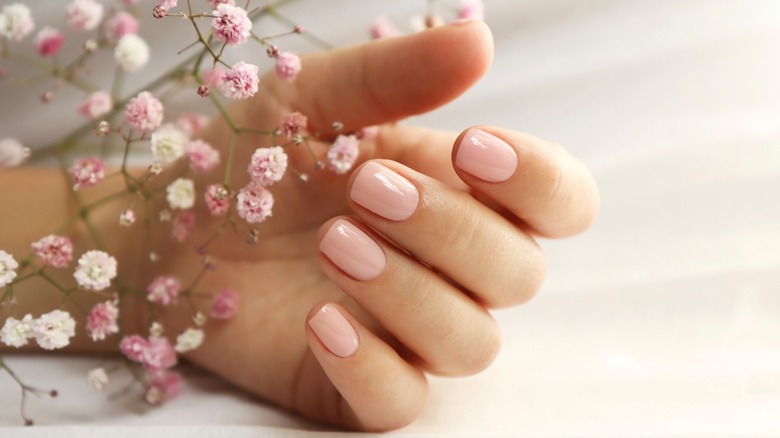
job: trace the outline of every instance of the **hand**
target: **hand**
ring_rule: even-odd
[[[517,305],[531,298],[544,276],[544,259],[533,236],[563,237],[582,231],[593,221],[598,207],[598,193],[588,170],[557,146],[526,134],[497,127],[479,126],[457,135],[419,128],[385,125],[375,140],[361,143],[362,163],[348,179],[320,171],[304,185],[289,176],[272,188],[276,201],[273,217],[258,227],[260,234],[256,246],[245,245],[245,237],[226,232],[208,249],[218,268],[205,277],[198,289],[217,290],[227,285],[241,292],[241,312],[225,324],[209,324],[206,343],[187,357],[240,387],[316,421],[347,428],[374,430],[394,429],[412,421],[423,410],[427,389],[424,372],[454,376],[475,373],[489,365],[499,349],[499,330],[487,309]],[[241,126],[276,127],[285,114],[297,110],[309,116],[311,131],[326,131],[333,121],[343,121],[346,131],[394,121],[433,109],[456,97],[483,75],[492,60],[492,40],[486,25],[472,21],[304,58],[304,69],[293,85],[267,76],[256,99],[233,106],[229,111]],[[239,188],[248,181],[242,170],[255,148],[268,145],[267,137],[240,137],[231,186]],[[190,252],[162,257],[171,264],[158,268],[188,279],[198,266],[199,256]],[[229,132],[224,122],[215,122],[203,136],[213,144],[225,144]],[[304,149],[291,147],[289,160],[299,168],[312,161]],[[193,239],[206,239],[213,228],[205,225]],[[179,325],[187,326],[191,314],[181,313]]]

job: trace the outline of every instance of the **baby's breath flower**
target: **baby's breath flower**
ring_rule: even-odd
[[[208,173],[216,167],[220,160],[220,156],[219,151],[214,148],[207,142],[200,140],[196,140],[189,143],[187,147],[187,152],[190,162],[190,167],[195,171],[201,173]]]
[[[274,199],[270,191],[254,183],[250,183],[239,191],[237,198],[237,211],[239,215],[249,223],[257,223],[262,222],[271,216],[274,202]]]
[[[66,8],[68,24],[76,30],[87,31],[95,29],[98,25],[103,17],[104,9],[103,5],[93,0],[75,0]]]
[[[128,209],[122,212],[119,217],[119,224],[123,226],[129,226],[133,224],[135,222],[136,218],[135,214],[133,210]]]
[[[88,316],[86,327],[93,341],[103,340],[109,335],[119,332],[117,321],[119,313],[116,301],[107,301],[98,304],[93,307]]]
[[[35,26],[29,7],[21,3],[11,3],[13,4],[3,6],[0,16],[0,36],[4,37],[15,42],[21,41],[27,35],[32,32]]]
[[[34,322],[33,327],[33,335],[36,341],[41,348],[48,350],[58,349],[63,348],[70,343],[70,338],[75,335],[75,321],[68,312],[60,310],[55,310],[43,315]]]
[[[69,237],[51,234],[42,238],[32,244],[32,248],[40,260],[46,265],[50,265],[57,268],[62,268],[68,266],[72,259],[73,245]]]
[[[196,216],[194,212],[188,210],[182,212],[177,215],[172,224],[171,234],[174,239],[179,242],[185,241],[195,229]]]
[[[90,119],[99,117],[107,113],[111,110],[113,104],[111,96],[108,92],[100,90],[91,94],[78,106],[78,112],[85,117]]]
[[[462,0],[461,5],[458,11],[458,18],[463,19],[467,19],[484,20],[484,5],[482,0]]]
[[[161,125],[163,118],[163,107],[162,103],[147,91],[143,91],[128,102],[125,111],[125,116],[129,125],[134,129],[138,131],[152,131]]]
[[[202,329],[188,328],[177,337],[176,344],[174,348],[177,353],[184,353],[197,349],[202,343],[204,339],[204,333]]]
[[[214,30],[214,38],[229,45],[239,45],[245,43],[248,39],[251,33],[252,23],[247,14],[246,10],[240,7],[229,4],[223,3],[217,5],[215,10],[211,13],[216,17],[212,22],[212,26]]]
[[[290,52],[281,52],[277,58],[276,67],[276,72],[278,77],[284,80],[294,80],[301,69],[301,61],[298,55]]]
[[[224,320],[231,319],[236,313],[238,306],[238,295],[234,290],[226,289],[218,293],[214,298],[212,303],[211,314],[212,318]]]
[[[117,63],[126,71],[130,72],[135,71],[143,67],[148,63],[150,55],[150,49],[145,40],[135,34],[126,34],[119,39],[114,52],[114,57]]]
[[[165,306],[176,303],[181,287],[181,283],[177,277],[165,275],[159,275],[147,286],[147,300],[151,302]]]
[[[26,345],[32,336],[32,329],[34,321],[31,315],[27,314],[20,320],[10,317],[7,318],[0,332],[0,342],[8,346],[17,348]]]
[[[329,149],[327,155],[327,159],[329,168],[338,174],[343,174],[349,171],[354,164],[359,154],[357,137],[353,135],[346,136],[340,134]]]
[[[180,158],[184,153],[188,140],[186,134],[170,124],[166,124],[155,131],[151,136],[150,140],[152,153],[156,161],[162,164],[168,164]]]
[[[262,186],[268,186],[281,180],[287,168],[287,164],[288,158],[281,146],[266,148],[258,148],[254,153],[248,166],[247,171],[252,181]]]
[[[226,214],[229,208],[230,201],[228,192],[222,184],[214,184],[207,187],[204,195],[205,201],[210,212],[214,216],[220,216]]]
[[[171,208],[185,210],[193,207],[195,199],[195,193],[194,182],[190,179],[182,178],[178,178],[166,187],[166,198]]]
[[[101,391],[107,386],[109,382],[109,378],[105,370],[101,367],[91,370],[87,375],[87,382],[90,387],[91,388],[97,391]]]
[[[80,287],[91,290],[100,291],[110,286],[110,282],[117,276],[117,263],[115,258],[102,251],[96,250],[91,250],[83,254],[78,261],[78,266],[74,274],[76,280]]]
[[[0,250],[0,287],[3,287],[12,282],[17,275],[14,269],[18,268],[18,264],[12,255],[8,253],[3,250]]]
[[[160,404],[168,400],[177,396],[182,391],[183,381],[179,373],[168,371],[161,371],[147,375],[147,388],[144,397],[147,402],[154,405]]]
[[[138,20],[131,14],[126,11],[119,11],[106,22],[105,26],[106,32],[110,38],[114,41],[121,39],[125,35],[138,33],[139,25]]]
[[[222,74],[219,86],[223,94],[228,98],[237,100],[246,99],[254,95],[258,90],[258,73],[259,69],[258,66],[240,61],[233,65],[231,69]]]
[[[23,146],[18,140],[11,138],[5,138],[0,140],[0,169],[6,168],[15,167],[21,164],[29,157],[30,153],[29,148]]]
[[[295,136],[305,131],[307,127],[307,117],[299,112],[294,112],[285,116],[281,128],[281,134],[285,136],[289,139],[291,139]]]
[[[41,57],[51,57],[57,54],[60,50],[64,41],[63,35],[59,30],[46,26],[39,31],[34,40],[36,50]]]
[[[73,186],[73,190],[79,190],[82,188],[92,187],[102,181],[105,177],[105,166],[102,160],[96,157],[89,157],[81,159],[77,159],[69,170],[74,184]]]

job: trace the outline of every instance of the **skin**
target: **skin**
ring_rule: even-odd
[[[293,84],[266,75],[256,98],[236,103],[228,110],[239,126],[277,127],[285,115],[296,110],[308,115],[310,131],[328,132],[332,121],[344,122],[344,132],[384,123],[376,140],[361,142],[361,163],[372,159],[406,177],[420,192],[419,206],[407,220],[389,221],[350,201],[348,194],[360,164],[349,178],[319,171],[304,185],[289,175],[271,188],[276,200],[273,217],[258,227],[258,244],[246,245],[246,235],[228,231],[207,248],[218,268],[204,276],[198,290],[216,291],[228,285],[240,293],[241,310],[232,321],[206,325],[206,343],[186,358],[241,388],[317,422],[343,428],[375,431],[394,429],[410,423],[424,409],[427,393],[426,373],[461,377],[478,372],[489,365],[501,347],[499,330],[488,309],[522,304],[533,296],[544,277],[544,260],[535,237],[566,237],[584,231],[595,218],[599,205],[597,188],[588,170],[559,146],[523,133],[495,126],[477,126],[507,142],[518,156],[518,169],[504,182],[488,183],[457,169],[453,164],[462,135],[394,124],[398,120],[435,109],[463,93],[486,72],[492,60],[492,37],[483,22],[464,22],[420,33],[305,57],[302,72]],[[11,184],[41,187],[48,202],[29,203],[21,193],[4,193],[8,205],[21,206],[20,214],[0,216],[0,230],[16,229],[15,233],[2,232],[3,249],[25,255],[30,242],[55,229],[54,220],[72,211],[64,180],[55,170],[30,169],[0,173],[0,186]],[[93,220],[102,232],[115,234],[109,251],[119,257],[121,275],[135,280],[141,289],[153,276],[163,273],[179,275],[185,284],[197,274],[202,259],[188,245],[160,245],[161,262],[154,264],[127,255],[141,251],[138,230],[117,233],[116,217],[128,204],[116,201],[95,212]],[[353,279],[318,251],[318,242],[337,218],[347,219],[370,235],[384,251],[388,260],[382,274],[366,282]],[[349,357],[338,357],[329,351],[306,322],[327,302],[339,310],[358,334],[359,348]],[[230,185],[238,189],[248,182],[244,168],[255,148],[271,145],[266,137],[240,136]],[[37,279],[19,286],[19,310],[41,313],[60,304],[28,299]],[[229,128],[218,118],[200,135],[226,155]],[[124,327],[127,333],[145,333],[144,306],[137,304],[124,310]],[[188,305],[164,311],[166,325],[173,333],[192,325]],[[208,239],[220,219],[211,219],[199,199],[199,225],[190,243]],[[291,164],[302,170],[312,162],[303,147],[287,149]],[[95,344],[77,337],[72,349],[91,352],[114,347],[111,342]],[[121,182],[108,180],[84,195],[93,199],[116,190]],[[197,178],[199,188],[219,181],[223,172]],[[89,241],[84,229],[75,229],[74,236],[82,250]]]

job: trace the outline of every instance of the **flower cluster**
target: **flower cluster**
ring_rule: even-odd
[[[61,349],[68,345],[71,339],[75,334],[75,321],[68,312],[58,309],[42,315],[37,319],[28,314],[19,320],[11,316],[6,320],[0,332],[0,342],[8,346],[17,348],[26,345],[30,339],[34,339],[41,348],[48,350]]]

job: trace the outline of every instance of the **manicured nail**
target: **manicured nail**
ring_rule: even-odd
[[[457,167],[475,177],[487,182],[503,182],[510,178],[516,170],[518,159],[515,150],[504,141],[493,135],[478,129],[470,129],[463,137],[459,146],[455,161]]]
[[[359,346],[357,333],[351,325],[335,306],[326,304],[310,319],[308,323],[318,338],[330,352],[339,357],[347,357],[353,355],[357,350]]]
[[[359,281],[366,281],[376,278],[384,270],[386,259],[384,252],[374,240],[357,227],[347,221],[339,219],[335,221],[320,242],[319,247],[324,255],[348,275]]]
[[[375,162],[368,162],[360,171],[353,183],[350,196],[353,201],[376,214],[389,220],[398,221],[409,218],[415,210],[419,201],[419,193],[413,184],[405,178],[390,169]]]

